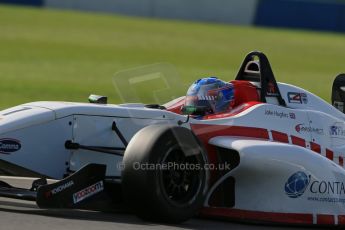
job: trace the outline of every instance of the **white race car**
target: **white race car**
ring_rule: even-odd
[[[333,106],[308,91],[292,85],[276,82],[268,60],[262,52],[251,52],[246,57],[235,80],[231,82],[235,98],[231,103],[231,108],[221,113],[209,113],[202,107],[189,107],[185,96],[163,105],[126,104],[114,105],[106,104],[106,97],[91,97],[91,103],[51,102],[36,102],[20,105],[0,112],[0,169],[3,174],[38,178],[30,190],[15,187],[0,181],[0,196],[22,199],[35,200],[40,208],[79,208],[101,210],[123,208],[128,209],[145,219],[170,222],[181,222],[196,215],[234,220],[291,224],[320,225],[345,225],[345,172],[344,168],[345,146],[345,117],[344,113],[345,91],[345,75],[340,75],[334,80],[332,96]],[[46,178],[57,179],[56,183],[46,184]]]

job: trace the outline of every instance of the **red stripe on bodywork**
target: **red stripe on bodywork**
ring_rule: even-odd
[[[339,156],[339,164],[340,166],[344,166],[344,164],[343,157],[341,156]]]
[[[300,146],[305,148],[306,147],[306,143],[304,139],[291,135],[291,138],[292,144]]]
[[[288,135],[284,133],[276,131],[271,131],[272,133],[272,137],[274,141],[282,142],[285,143],[289,143]]]
[[[313,142],[310,142],[311,146],[311,150],[317,152],[317,153],[321,153],[321,146],[320,145]]]
[[[332,215],[324,215],[319,214],[318,216],[317,214],[317,224],[324,225],[332,225],[336,224],[334,222],[334,216]]]
[[[204,208],[200,211],[201,216],[214,217],[224,217],[243,220],[248,220],[248,221],[252,220],[259,221],[274,223],[279,223],[300,224],[313,224],[313,214],[287,213],[264,212],[258,211],[250,211],[237,209],[219,208]]]
[[[218,164],[218,159],[216,151],[216,148],[208,143],[211,138],[219,136],[233,136],[248,137],[269,140],[269,135],[266,129],[250,127],[234,126],[218,125],[196,124],[191,124],[191,128],[196,136],[202,141],[207,151],[209,159],[210,164]],[[211,173],[211,184],[217,180],[221,175],[215,170],[211,170],[210,175]]]
[[[201,141],[207,146],[209,139],[218,136],[234,136],[241,137],[256,138],[260,139],[269,140],[269,134],[267,129],[254,127],[232,126],[220,125],[198,124],[191,124],[191,128]],[[289,139],[287,134],[277,131],[272,131],[272,136],[273,140],[285,143],[289,143]],[[300,146],[306,148],[306,141],[302,138],[291,135],[291,140],[292,144]],[[310,142],[311,150],[321,154],[321,147],[318,143]],[[326,157],[333,161],[334,159],[334,153],[332,150],[326,149]],[[343,158],[339,156],[339,165],[343,166]],[[210,156],[212,161],[216,161],[216,157]],[[211,148],[207,148],[208,151],[211,151]]]
[[[191,127],[195,135],[202,137],[202,139],[208,137],[208,139],[218,136],[234,136],[247,137],[263,139],[269,140],[269,135],[267,130],[262,128],[251,127],[233,126],[217,125],[195,124],[191,124]]]
[[[345,215],[339,215],[338,218],[338,225],[345,225]]]
[[[248,102],[240,105],[231,110],[231,112],[216,114],[208,115],[204,116],[204,119],[208,120],[211,119],[217,119],[229,117],[234,116],[244,111],[245,111],[251,107],[256,105],[258,104],[262,104],[262,102],[261,102],[251,101],[253,102]]]
[[[167,112],[168,111],[178,114],[181,114],[181,110],[185,103],[185,98],[182,98],[182,99],[178,101],[174,104],[167,108]]]
[[[328,149],[326,149],[326,157],[331,160],[333,161],[334,157],[333,151],[332,151]]]

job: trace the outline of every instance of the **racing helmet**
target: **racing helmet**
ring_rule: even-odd
[[[186,114],[199,115],[205,115],[218,113],[225,112],[231,109],[234,101],[234,89],[233,84],[226,82],[221,80],[216,77],[206,77],[208,78],[203,78],[196,81],[191,85],[187,92],[184,109],[183,107],[182,112]]]

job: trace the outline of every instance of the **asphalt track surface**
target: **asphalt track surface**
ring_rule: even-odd
[[[252,230],[276,230],[280,229],[287,230],[293,229],[296,230],[307,229],[304,227],[290,227],[278,226],[258,225],[211,220],[199,219],[196,218],[179,225],[168,225],[146,222],[139,219],[133,215],[121,213],[106,213],[90,211],[76,210],[49,210],[39,209],[34,202],[10,199],[4,198],[0,198],[0,230],[86,230],[90,229],[94,230],[127,229],[158,229],[163,230],[176,229],[180,230],[185,229],[192,229],[196,230],[201,229]],[[4,177],[0,177],[0,180],[6,181],[12,185],[20,187],[30,187],[32,180]],[[307,228],[310,229],[321,229],[319,228]]]

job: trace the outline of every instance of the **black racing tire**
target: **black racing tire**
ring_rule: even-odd
[[[133,212],[142,219],[153,221],[171,223],[179,223],[188,220],[197,214],[204,202],[208,186],[209,173],[204,166],[207,162],[207,157],[206,152],[197,138],[189,129],[177,126],[157,125],[151,125],[142,129],[135,134],[126,149],[123,160],[122,181],[122,189],[126,203]]]

